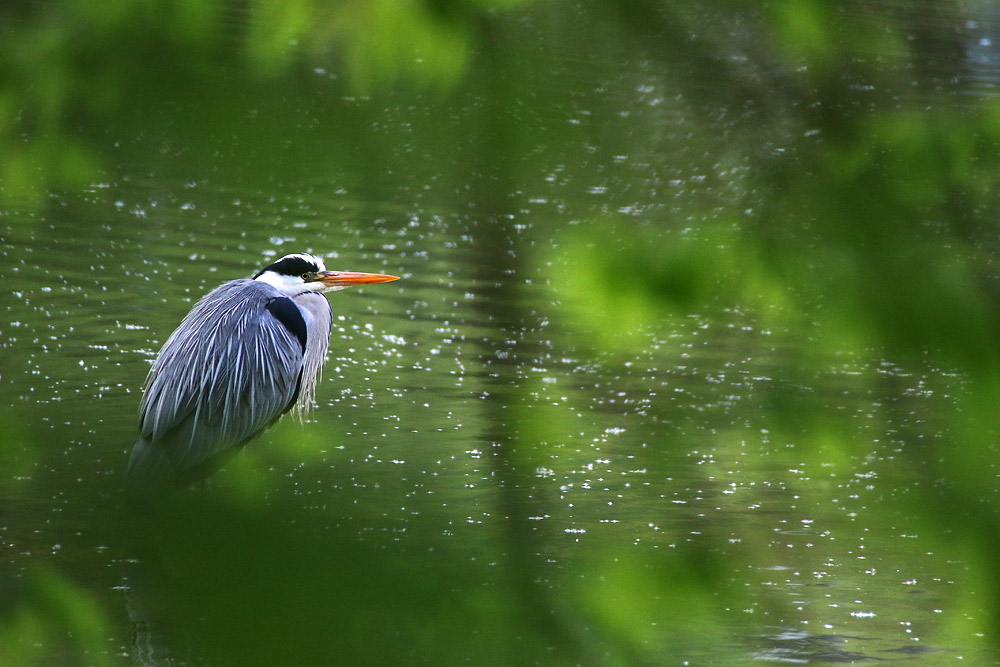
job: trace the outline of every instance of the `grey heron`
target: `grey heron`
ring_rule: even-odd
[[[214,472],[226,457],[293,409],[306,409],[311,405],[328,348],[332,322],[331,306],[323,293],[360,285],[398,280],[396,276],[371,273],[328,271],[322,258],[300,253],[283,256],[257,273],[253,278],[229,281],[208,293],[196,304],[164,344],[149,372],[139,410],[139,438],[128,458],[128,488],[144,493],[189,484]]]

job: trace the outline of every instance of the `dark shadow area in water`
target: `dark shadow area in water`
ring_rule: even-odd
[[[269,505],[255,510],[220,502],[209,493],[193,493],[157,508],[126,510],[124,525],[135,540],[126,568],[127,610],[136,632],[135,655],[159,654],[185,663],[223,665],[327,664],[425,664],[461,662],[480,664],[525,664],[551,652],[568,657],[582,648],[576,644],[565,644],[525,622],[506,553],[484,553],[474,559],[434,537],[435,528],[411,520],[402,536],[380,531],[378,518],[371,518],[362,537],[352,525],[332,525],[325,516],[303,513],[300,508]],[[328,507],[329,515],[337,516],[337,507]]]

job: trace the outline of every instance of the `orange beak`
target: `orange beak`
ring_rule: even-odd
[[[400,277],[384,274],[355,272],[335,271],[324,271],[318,273],[317,276],[325,285],[344,287],[358,285],[378,283],[394,281]]]

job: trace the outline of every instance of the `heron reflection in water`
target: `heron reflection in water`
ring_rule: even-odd
[[[162,347],[147,377],[139,412],[139,436],[128,462],[128,488],[137,493],[148,494],[189,484],[213,473],[228,455],[266,429],[292,408],[304,410],[311,406],[329,343],[333,315],[325,293],[353,286],[398,280],[398,276],[327,270],[321,258],[302,253],[287,255],[262,269],[251,279],[231,280],[208,293],[192,309]]]

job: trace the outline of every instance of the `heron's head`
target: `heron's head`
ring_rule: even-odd
[[[335,271],[328,271],[322,258],[302,253],[288,254],[262,269],[253,278],[272,285],[282,292],[291,296],[311,291],[316,292],[336,291],[355,285],[385,282],[397,280],[397,276],[382,274]]]

